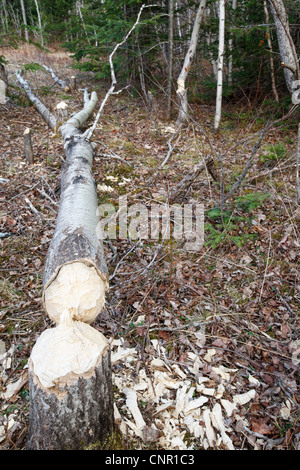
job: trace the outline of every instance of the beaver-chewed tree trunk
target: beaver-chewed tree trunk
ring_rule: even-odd
[[[86,92],[84,108],[62,125],[60,129],[63,139],[66,158],[61,174],[61,197],[55,231],[48,252],[44,271],[43,294],[43,301],[45,309],[50,318],[56,323],[56,327],[44,330],[34,346],[29,361],[30,387],[30,410],[27,448],[37,450],[81,449],[93,443],[102,441],[113,429],[113,413],[112,384],[109,341],[97,330],[90,325],[102,310],[105,302],[105,293],[108,287],[108,276],[101,238],[97,235],[98,219],[96,187],[92,173],[93,147],[81,132],[80,128],[92,114],[97,101],[97,94],[93,92],[90,98]],[[30,98],[30,87],[23,84],[24,88]]]

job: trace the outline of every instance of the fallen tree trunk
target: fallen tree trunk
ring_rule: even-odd
[[[41,64],[42,67],[51,74],[51,76],[53,79],[54,83],[58,84],[65,92],[69,92],[70,91],[70,87],[65,80],[60,79],[54,72],[52,68],[48,67],[45,65]]]
[[[27,82],[23,78],[19,72],[16,72],[16,77],[22,88],[23,88],[27,95],[29,99],[36,108],[46,122],[53,131],[56,127],[56,119],[55,117],[46,107],[33,93],[30,87]]]
[[[44,450],[81,449],[93,443],[102,441],[113,430],[113,411],[112,384],[109,342],[102,334],[89,325],[103,309],[105,302],[105,293],[108,288],[108,274],[101,240],[97,235],[98,218],[96,187],[92,173],[93,151],[92,145],[79,130],[93,113],[98,97],[94,91],[90,98],[85,91],[84,108],[66,122],[60,129],[63,139],[66,158],[61,174],[61,196],[58,216],[54,233],[48,252],[44,271],[43,294],[43,301],[45,309],[50,318],[56,323],[56,327],[44,331],[38,339],[32,351],[29,362],[30,386],[30,410],[27,449]],[[28,96],[33,96],[27,83],[25,89]]]
[[[206,169],[211,175],[215,181],[219,181],[219,176],[218,178],[216,167],[215,169],[214,161],[212,157],[204,158],[204,161],[194,167],[183,179],[171,193],[169,197],[169,203],[172,203],[179,198],[184,196],[184,195],[202,171]]]

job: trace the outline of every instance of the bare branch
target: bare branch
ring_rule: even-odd
[[[150,7],[155,5],[147,5],[143,4],[140,9],[136,20],[134,24],[126,35],[121,42],[116,45],[111,53],[109,57],[109,61],[111,74],[111,85],[102,102],[98,111],[94,122],[91,128],[85,133],[85,137],[90,140],[96,127],[103,110],[108,99],[114,93],[115,87],[117,82],[113,62],[113,57],[116,52],[127,40],[133,31],[139,23],[142,12],[145,7]]]

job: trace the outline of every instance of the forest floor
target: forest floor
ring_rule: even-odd
[[[122,437],[103,445],[108,449],[226,449],[299,450],[299,373],[300,350],[299,327],[300,274],[299,269],[300,236],[299,231],[300,208],[295,199],[297,117],[272,126],[259,146],[253,164],[238,190],[225,204],[222,215],[220,209],[221,186],[204,170],[176,203],[203,204],[205,212],[205,244],[195,252],[187,251],[180,240],[105,240],[104,246],[111,279],[106,308],[93,325],[112,341],[112,355],[116,422]],[[8,80],[14,87],[9,90],[10,100],[0,107],[0,233],[0,399],[0,449],[22,450],[25,446],[29,415],[27,362],[34,343],[43,330],[54,326],[46,315],[41,301],[43,266],[55,225],[59,202],[59,178],[64,155],[60,133],[52,133],[18,86],[13,72],[21,69],[35,94],[53,111],[58,102],[66,101],[70,114],[82,108],[83,92],[66,93],[54,84],[48,73],[28,65],[36,61],[52,67],[57,75],[66,80],[76,73],[79,89],[97,90],[100,104],[110,85],[98,82],[91,74],[73,70],[69,56],[62,51],[42,52],[30,45],[20,50],[6,49]],[[216,166],[222,161],[225,192],[230,189],[245,167],[267,121],[268,109],[224,102],[220,134],[213,133],[214,104],[191,103],[193,121],[175,135],[176,108],[173,121],[164,120],[164,96],[155,95],[155,109],[150,113],[141,96],[130,89],[110,98],[100,119],[93,140],[98,144],[93,167],[100,204],[110,203],[119,208],[119,197],[126,195],[128,204],[163,205],[166,197],[188,172],[214,149],[217,155]],[[23,134],[26,127],[32,128],[35,163],[29,166],[24,159]],[[128,394],[132,390],[142,416],[142,424],[135,417]],[[168,142],[172,139],[173,151],[167,163],[160,168],[169,150]]]

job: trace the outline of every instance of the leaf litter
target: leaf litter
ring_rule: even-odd
[[[220,233],[218,215],[213,209],[220,195],[216,188],[204,173],[188,191],[182,202],[205,202],[209,217],[207,238],[211,241],[198,254],[189,255],[175,244],[128,240],[105,242],[104,246],[110,272],[114,274],[105,310],[94,326],[111,339],[115,419],[126,441],[132,440],[136,449],[300,449],[298,372],[299,368],[299,319],[297,315],[300,297],[299,248],[299,209],[293,205],[294,171],[292,166],[260,176],[261,167],[254,164],[231,217],[236,219],[235,225],[228,225],[226,234]],[[35,111],[28,113],[28,104],[23,108],[11,102],[1,109],[0,124],[1,165],[0,170],[1,199],[0,230],[5,236],[0,238],[1,266],[0,297],[0,444],[3,449],[23,448],[28,427],[28,390],[27,361],[34,343],[41,332],[52,324],[43,312],[41,300],[43,265],[54,229],[59,197],[59,179],[63,152],[60,139],[50,133]],[[174,129],[158,115],[154,123],[137,103],[119,95],[108,106],[96,136],[100,142],[95,158],[94,172],[98,187],[99,201],[118,203],[118,197],[126,191],[129,203],[156,201],[162,203],[165,196],[209,149],[202,133],[192,125],[178,137],[174,151],[160,178],[147,185],[147,180],[169,152],[167,142]],[[237,135],[211,137],[225,165],[230,183],[246,163],[251,147]],[[24,162],[22,137],[23,127],[32,124],[36,163],[30,167]],[[268,146],[279,139],[288,141],[294,138],[294,131],[277,128],[267,138]],[[253,206],[253,193],[273,194],[251,214],[244,209]],[[77,96],[68,101],[71,113],[81,107],[81,97]],[[61,100],[54,91],[46,100],[52,108]],[[37,72],[32,78],[37,90],[46,78]],[[213,107],[203,105],[208,124],[213,115]],[[127,111],[115,113],[125,101]],[[71,69],[64,67],[58,73],[71,74]],[[286,144],[292,156],[294,144]],[[21,100],[21,94],[14,90],[15,98]],[[213,246],[217,236],[223,243]],[[248,243],[239,245],[246,235]],[[121,164],[118,155],[127,163]],[[7,68],[17,66],[14,61]]]

